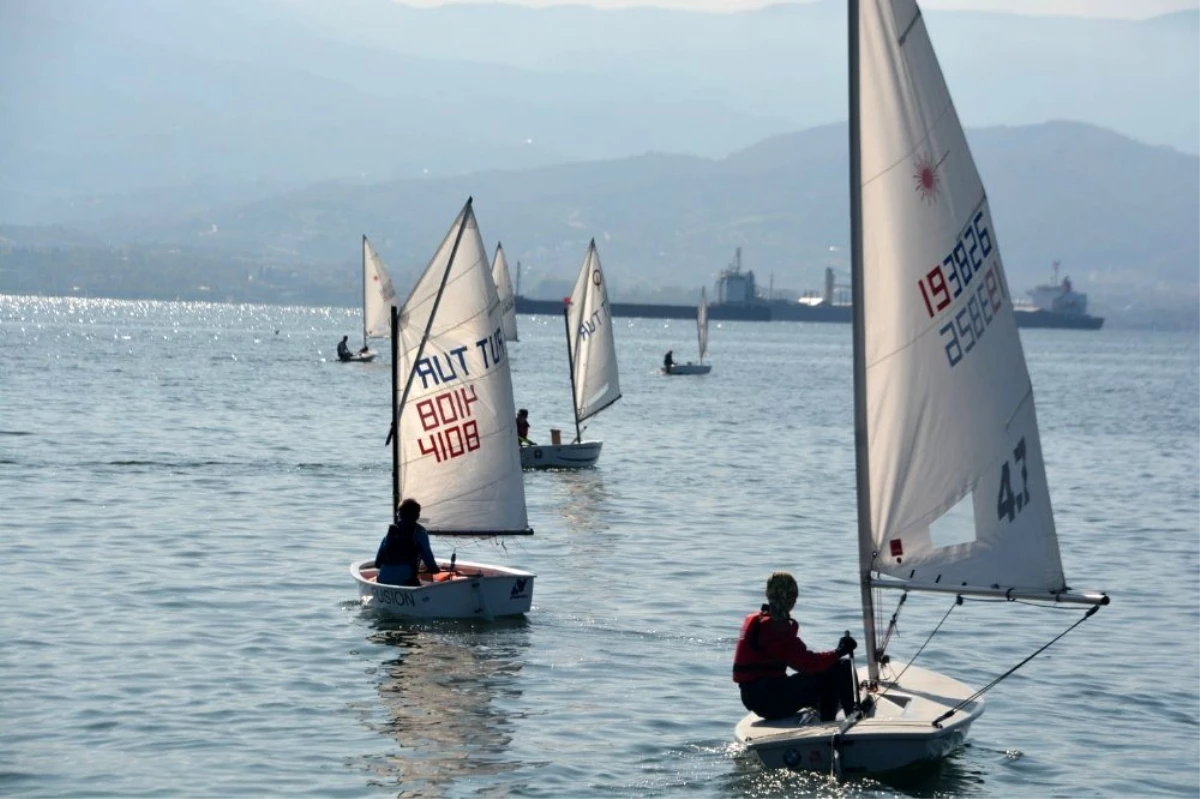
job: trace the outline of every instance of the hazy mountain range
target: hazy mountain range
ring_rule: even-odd
[[[524,261],[524,292],[553,294],[570,281],[589,237],[596,236],[615,291],[626,296],[690,296],[743,246],[746,265],[792,291],[818,288],[826,265],[841,269],[846,236],[844,3],[833,0],[720,15],[650,9],[529,8],[489,5],[415,9],[384,0],[118,0],[0,3],[0,290],[67,291],[172,297],[204,292],[235,299],[355,302],[358,235],[371,235],[402,286],[423,263],[466,197],[473,194],[485,235],[504,240],[511,261]],[[1055,258],[1092,299],[1093,311],[1139,318],[1196,317],[1200,203],[1200,14],[1189,12],[1142,21],[1041,18],[966,12],[931,12],[927,21],[987,187],[1014,291],[1045,281]]]

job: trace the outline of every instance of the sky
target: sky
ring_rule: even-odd
[[[934,10],[968,10],[995,11],[1033,15],[1053,15],[1114,18],[1145,18],[1180,10],[1194,10],[1200,8],[1200,0],[921,0],[920,5],[924,8]],[[501,2],[536,7],[559,5],[587,5],[599,8],[620,8],[634,6],[646,6],[714,12],[735,11],[772,4],[771,0],[495,0]],[[406,5],[431,6],[481,2],[485,0],[396,0]]]

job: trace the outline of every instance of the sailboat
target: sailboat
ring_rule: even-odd
[[[703,360],[707,351],[708,329],[708,309],[705,289],[703,287],[697,312],[697,333],[699,349],[699,363],[688,362],[684,364],[673,363],[669,369],[665,367],[662,370],[664,374],[673,375],[701,375],[711,373],[711,364],[704,364]]]
[[[576,436],[570,443],[564,444],[558,439],[558,430],[552,430],[552,445],[526,445],[520,447],[521,463],[524,468],[583,468],[593,466],[600,456],[602,441],[582,441],[582,423],[610,406],[621,398],[611,314],[603,273],[594,238],[590,244],[571,295],[566,301],[564,310],[569,372],[571,379]]]
[[[430,535],[484,537],[530,534],[520,462],[516,446],[515,409],[499,301],[472,206],[469,199],[402,307],[391,311],[393,431],[393,513],[404,495],[422,503],[422,521]],[[412,587],[378,584],[374,560],[357,561],[349,567],[364,606],[400,615],[424,618],[489,618],[527,613],[531,605],[535,574],[517,569],[457,560],[455,556],[437,562],[446,574]]]
[[[504,335],[506,341],[518,341],[515,294],[507,262],[501,244],[497,243],[492,266],[492,277],[501,305]]]
[[[389,336],[390,310],[395,302],[395,289],[381,259],[364,234],[362,240],[363,298],[363,348],[346,362],[371,362],[377,357],[377,353],[369,349],[369,339],[374,338],[383,338]]]
[[[985,708],[981,695],[1025,663],[1027,659],[980,690],[916,664],[891,661],[885,650],[908,595],[951,598],[950,611],[972,599],[998,599],[1025,604],[1087,607],[1068,632],[1109,602],[1105,593],[1069,589],[1063,572],[1029,378],[987,199],[917,6],[913,0],[863,0],[850,0],[849,37],[854,403],[859,565],[866,661],[856,672],[866,700],[848,719],[822,723],[797,717],[769,722],[750,713],[736,726],[736,737],[767,766],[860,773],[886,772],[945,757],[959,746]],[[885,631],[875,613],[885,594],[900,597]]]

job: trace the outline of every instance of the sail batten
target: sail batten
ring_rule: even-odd
[[[862,0],[858,19],[859,181],[861,201],[862,303],[855,307],[864,317],[866,426],[872,570],[919,584],[1014,585],[1033,592],[1062,590],[1065,586],[1029,379],[987,198],[918,8],[914,0]]]
[[[397,385],[406,387],[396,398],[400,433],[398,465],[401,493],[422,503],[422,519],[431,534],[481,535],[527,534],[529,530],[515,425],[515,409],[499,300],[474,212],[468,202],[414,287],[397,317],[398,354],[395,363]]]
[[[574,371],[574,399],[577,423],[590,418],[617,401],[621,397],[611,316],[604,276],[594,240],[592,240],[577,278],[567,311],[568,319],[567,333]]]

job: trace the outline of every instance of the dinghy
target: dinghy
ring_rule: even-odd
[[[365,235],[362,238],[363,297],[363,350],[355,354],[346,362],[369,362],[375,359],[379,353],[369,350],[369,339],[374,338],[384,338],[390,335],[390,313],[395,301],[395,292],[393,284],[379,256]]]
[[[702,363],[707,351],[708,329],[708,312],[706,296],[706,292],[703,287],[697,313],[697,332],[699,348],[699,363],[673,364],[669,369],[663,368],[662,373],[670,375],[703,375],[711,372],[711,365]]]
[[[979,691],[918,664],[892,662],[885,651],[908,594],[947,599],[951,610],[973,599],[1020,601],[1021,605],[1089,606],[1067,630],[1073,629],[1109,601],[1105,594],[1069,589],[1062,568],[1029,378],[987,199],[917,6],[912,0],[863,0],[850,0],[850,120],[854,402],[859,563],[866,663],[858,672],[865,708],[838,722],[813,722],[808,715],[770,722],[750,713],[736,726],[736,737],[767,766],[852,773],[882,773],[945,757],[960,745],[985,708],[981,696],[1029,658]],[[886,631],[876,630],[876,608],[887,592],[899,598]]]
[[[431,536],[487,537],[530,534],[520,460],[516,447],[515,408],[499,303],[470,199],[400,310],[392,308],[392,404],[396,435],[392,436],[393,476],[392,509],[398,508],[403,493],[422,504],[422,521]],[[378,584],[374,560],[357,561],[349,567],[364,606],[399,615],[426,618],[484,618],[524,614],[530,609],[535,575],[523,570],[455,559],[438,560],[442,575],[422,575],[419,588]]]
[[[598,252],[593,238],[590,244],[572,293],[564,308],[569,373],[571,380],[576,436],[572,442],[563,444],[553,439],[551,445],[525,445],[520,447],[521,463],[524,468],[585,468],[595,465],[601,451],[602,441],[583,441],[581,423],[609,407],[621,398],[610,307]]]
[[[492,277],[501,305],[504,335],[506,341],[518,341],[515,294],[507,262],[501,244],[497,243],[492,266]]]

